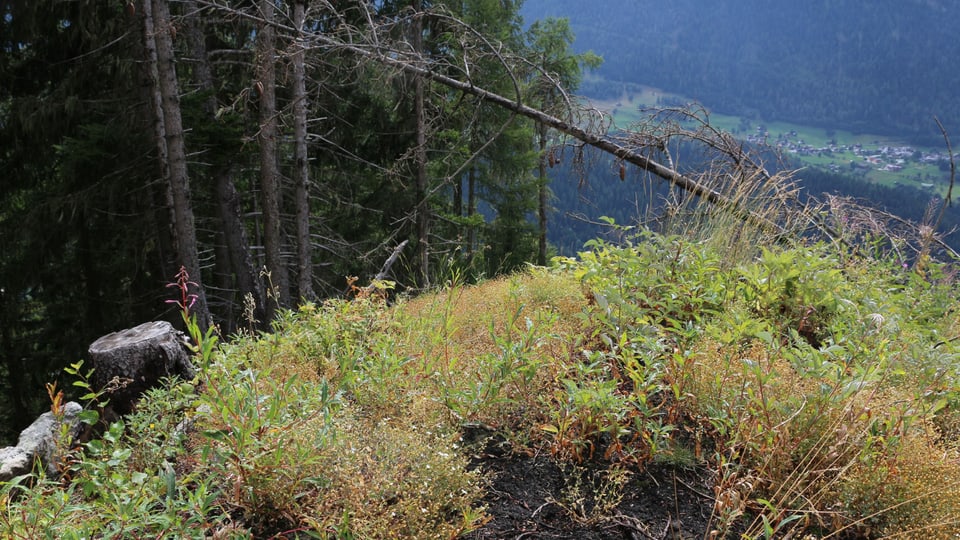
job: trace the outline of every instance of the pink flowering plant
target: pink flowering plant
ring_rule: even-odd
[[[185,318],[190,317],[190,310],[193,306],[198,298],[197,294],[190,291],[191,286],[196,288],[200,287],[197,283],[190,280],[189,274],[184,266],[181,266],[179,272],[175,275],[176,281],[167,284],[167,288],[177,288],[179,291],[179,298],[165,300],[169,304],[176,304],[180,309]]]
[[[190,276],[185,267],[181,266],[175,277],[175,281],[167,284],[167,288],[176,288],[179,296],[164,301],[169,304],[174,304],[178,307],[187,330],[192,342],[187,345],[195,355],[199,356],[201,366],[206,366],[218,341],[215,325],[210,325],[204,333],[200,327],[195,313],[191,311],[199,296],[190,289],[199,289],[199,284],[190,280]]]

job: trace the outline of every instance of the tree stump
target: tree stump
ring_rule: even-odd
[[[104,390],[112,412],[121,415],[131,412],[137,399],[148,389],[158,386],[162,378],[176,375],[186,380],[192,379],[195,373],[186,344],[184,335],[166,321],[143,323],[133,328],[105,335],[91,344],[88,351],[94,370],[91,382],[96,390]]]

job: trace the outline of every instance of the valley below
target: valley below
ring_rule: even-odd
[[[906,140],[866,133],[831,129],[756,117],[752,118],[719,113],[686,96],[643,85],[625,84],[622,94],[618,98],[602,99],[585,98],[588,106],[609,114],[614,129],[642,129],[643,124],[649,122],[652,111],[665,108],[689,108],[694,111],[702,111],[704,117],[713,127],[732,134],[745,143],[776,149],[789,166],[796,169],[815,168],[833,173],[846,175],[884,187],[908,186],[945,198],[950,182],[950,161],[946,143],[941,147],[918,146]],[[931,118],[931,128],[937,130],[936,122]]]

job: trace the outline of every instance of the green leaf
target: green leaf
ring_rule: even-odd
[[[208,438],[219,442],[223,442],[227,441],[229,437],[229,433],[225,430],[206,430],[202,432],[203,436]]]
[[[96,423],[99,419],[99,413],[95,410],[84,410],[79,413],[78,418],[81,422],[88,425],[92,425]]]

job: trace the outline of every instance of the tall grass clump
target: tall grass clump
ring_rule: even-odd
[[[398,401],[390,403],[391,388],[403,363],[391,350],[384,302],[368,298],[352,302],[333,301],[319,305],[308,305],[279,319],[272,335],[237,340],[223,347],[208,371],[196,421],[199,429],[193,437],[202,457],[195,466],[206,475],[223,479],[222,503],[253,531],[310,531],[329,537],[384,538],[446,538],[471,528],[482,516],[472,506],[479,494],[477,476],[468,470],[450,429],[423,415],[411,415]],[[378,409],[384,402],[394,406],[394,415]],[[383,400],[369,397],[379,389],[385,393]]]
[[[715,472],[714,538],[740,530],[749,537],[775,537],[802,532],[933,537],[958,531],[960,473],[956,473],[956,435],[942,426],[955,426],[958,380],[955,342],[956,318],[945,298],[956,298],[956,285],[942,265],[930,265],[920,274],[897,261],[841,257],[827,244],[791,247],[761,246],[754,257],[731,265],[710,242],[643,232],[634,240],[615,246],[596,241],[578,260],[562,260],[590,291],[592,303],[587,314],[592,337],[582,365],[591,374],[562,381],[572,394],[587,385],[604,391],[604,399],[592,395],[591,408],[577,408],[575,399],[556,401],[567,428],[551,427],[558,444],[591,449],[602,443],[643,463],[683,446]],[[927,482],[939,477],[937,490]]]
[[[793,172],[780,160],[777,150],[762,144],[746,146],[742,141],[712,125],[708,111],[696,104],[683,107],[656,108],[626,136],[626,142],[658,154],[662,162],[685,174],[693,185],[671,191],[664,200],[651,202],[651,226],[663,235],[681,237],[724,255],[723,262],[730,263],[749,260],[758,248],[796,241],[818,226],[821,205],[810,199],[801,201],[799,186]],[[769,172],[764,161],[777,161],[775,174]]]

